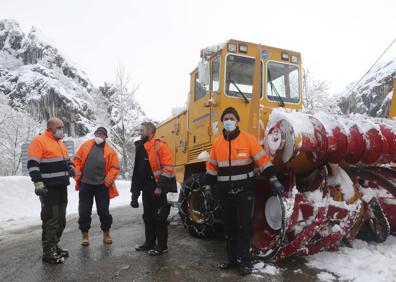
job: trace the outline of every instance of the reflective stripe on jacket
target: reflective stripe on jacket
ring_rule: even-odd
[[[211,150],[210,157],[206,164],[207,175],[216,176],[218,182],[223,182],[238,181],[248,179],[254,177],[254,172],[258,170],[261,174],[266,169],[272,166],[270,159],[253,135],[237,129],[236,136],[227,141],[223,134],[219,136],[215,139]]]
[[[115,150],[105,141],[104,148],[105,170],[105,174],[104,185],[109,188],[109,195],[111,199],[119,195],[118,191],[115,184],[116,179],[120,170],[120,166],[117,154]],[[73,158],[73,163],[75,166],[75,170],[76,190],[79,190],[80,181],[86,160],[91,150],[95,143],[94,138],[86,141],[81,145]]]
[[[66,186],[70,184],[69,179],[69,169],[71,164],[67,148],[62,140],[56,139],[50,132],[46,131],[43,134],[38,136],[33,139],[29,146],[27,167],[31,178],[33,182],[38,182],[43,181],[46,187],[55,186]]]
[[[169,183],[170,179],[174,178],[175,174],[174,165],[172,157],[171,152],[166,142],[161,139],[153,137],[152,139],[144,143],[144,147],[147,153],[149,160],[150,165],[154,176],[157,182],[158,187],[162,188],[166,188],[165,186]]]

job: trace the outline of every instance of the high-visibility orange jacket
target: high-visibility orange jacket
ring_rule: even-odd
[[[267,155],[254,136],[241,130],[240,132],[238,128],[236,130],[227,135],[227,134],[224,130],[222,135],[218,136],[215,140],[211,149],[210,157],[206,164],[207,174],[212,178],[216,177],[218,183],[223,183],[241,181],[245,181],[251,178],[255,177],[255,171],[262,172],[268,168],[272,168],[272,164],[268,155]]]
[[[45,186],[49,187],[52,186],[66,186],[70,184],[69,179],[69,171],[71,164],[67,148],[62,140],[56,139],[50,132],[46,131],[43,134],[38,136],[33,139],[29,146],[28,155],[28,161],[27,165],[29,172],[29,174],[33,182],[44,182]]]
[[[147,153],[149,160],[150,165],[154,176],[157,182],[158,187],[162,188],[166,188],[166,186],[169,182],[170,179],[175,177],[174,165],[170,149],[164,140],[157,138],[153,137],[152,139],[144,143],[144,147]]]
[[[120,167],[118,157],[116,151],[105,142],[104,147],[105,171],[104,185],[109,188],[109,195],[111,199],[119,195],[118,191],[115,184],[115,181],[120,170]],[[80,181],[86,160],[91,150],[95,143],[94,139],[90,139],[83,143],[80,147],[76,153],[73,158],[73,162],[75,169],[76,190],[79,190]]]

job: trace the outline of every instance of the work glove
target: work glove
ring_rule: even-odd
[[[205,186],[206,182],[205,173],[201,173],[203,174],[200,174],[198,178],[198,182],[200,186]]]
[[[276,176],[274,176],[270,178],[270,181],[272,189],[274,195],[278,195],[282,196],[285,190],[283,185],[278,179]]]
[[[48,193],[48,189],[45,186],[43,182],[36,182],[34,183],[35,189],[35,194],[38,196],[44,196]]]
[[[75,175],[75,171],[74,167],[70,167],[68,172],[70,177],[74,177]]]
[[[139,197],[137,197],[132,194],[131,196],[131,200],[130,204],[132,208],[137,208],[139,207],[138,198]]]

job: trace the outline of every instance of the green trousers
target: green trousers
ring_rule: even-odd
[[[62,186],[60,187],[48,187],[48,193],[44,196],[40,196],[41,206],[42,234],[42,245],[44,254],[50,252],[55,249],[62,235],[64,229],[66,225],[66,209],[68,200],[67,199],[67,186]]]

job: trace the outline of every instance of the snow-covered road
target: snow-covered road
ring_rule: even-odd
[[[370,282],[375,281],[396,281],[396,237],[391,236],[386,242],[381,244],[373,243],[368,243],[358,240],[354,241],[354,249],[343,247],[337,252],[324,252],[306,258],[305,267],[298,267],[291,271],[297,276],[311,268],[316,273],[316,279],[323,281],[335,281],[338,279],[342,281]],[[40,203],[38,197],[34,194],[33,187],[29,177],[16,176],[14,177],[0,177],[0,242],[2,236],[10,232],[26,232],[26,227],[31,226],[37,226],[36,229],[39,230],[40,218]],[[111,208],[119,206],[129,205],[130,197],[130,181],[117,181],[120,196],[111,201]],[[281,276],[285,271],[281,264],[268,265],[261,262],[256,264],[255,271],[256,275],[270,275],[275,278]],[[68,187],[69,193],[69,200],[67,212],[69,219],[76,215],[78,211],[78,193],[74,189],[74,182]],[[200,240],[189,238],[190,244],[199,244]],[[180,236],[190,236],[180,228],[178,232],[182,232]],[[136,218],[141,218],[139,214]],[[176,198],[175,194],[172,198]]]

